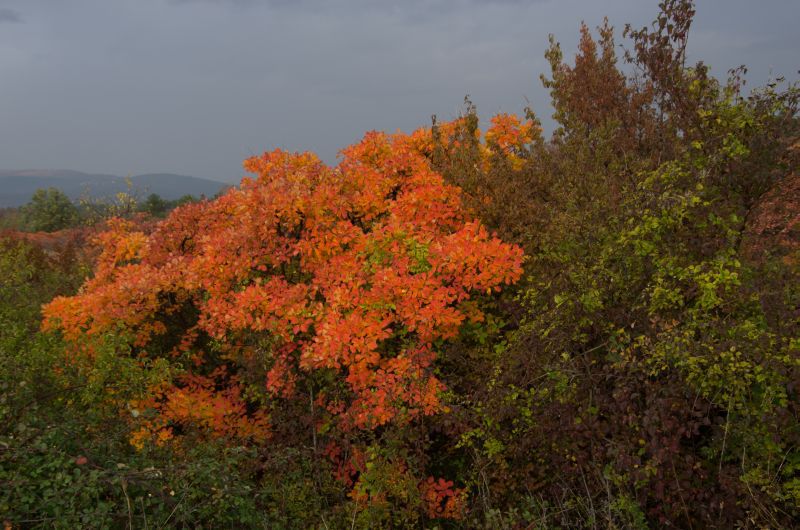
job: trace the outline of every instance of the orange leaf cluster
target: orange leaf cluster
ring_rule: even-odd
[[[246,404],[241,397],[242,390],[236,378],[229,378],[225,387],[217,391],[215,379],[194,375],[189,375],[182,378],[180,387],[168,387],[156,392],[149,398],[132,404],[138,410],[158,410],[159,414],[154,418],[143,421],[139,429],[132,435],[132,444],[140,449],[146,440],[151,439],[160,444],[172,439],[174,435],[174,427],[185,429],[199,429],[215,437],[229,439],[263,441],[269,437],[269,428],[266,414],[260,410],[248,415]]]
[[[530,120],[522,121],[515,115],[502,113],[491,117],[491,125],[486,133],[487,150],[491,153],[505,156],[511,163],[513,169],[521,169],[524,159],[520,156],[525,147],[541,135],[541,128]]]
[[[466,491],[462,488],[453,488],[454,483],[443,478],[437,480],[432,477],[428,477],[428,479],[420,484],[420,489],[426,510],[427,516],[431,518],[440,518],[457,520],[462,518],[466,507]]]

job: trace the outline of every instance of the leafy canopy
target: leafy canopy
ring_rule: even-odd
[[[37,189],[28,204],[23,207],[23,216],[25,223],[30,230],[52,232],[73,226],[78,221],[78,209],[65,193],[55,188],[51,187],[47,189]]]
[[[168,358],[175,377],[151,389],[152,396],[133,405],[142,427],[132,439],[137,446],[153,435],[160,442],[191,429],[218,436],[261,439],[269,435],[267,408],[277,400],[297,398],[298,387],[316,386],[318,404],[341,430],[374,428],[389,422],[402,423],[443,410],[439,395],[445,386],[434,374],[433,363],[443,342],[456,336],[463,322],[481,320],[481,313],[469,299],[476,293],[491,293],[521,276],[522,250],[492,237],[480,223],[465,218],[457,188],[445,184],[418,147],[420,136],[368,134],[361,142],[344,150],[339,165],[331,169],[310,153],[292,154],[279,150],[245,161],[245,168],[256,175],[216,200],[186,205],[149,230],[122,220],[109,221],[109,230],[98,238],[101,249],[94,276],[77,296],[57,298],[44,308],[46,328],[61,330],[78,358],[91,360],[97,344],[112,334],[126,338],[131,354],[141,359]]]

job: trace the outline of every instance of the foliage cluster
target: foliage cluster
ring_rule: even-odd
[[[504,238],[523,245],[529,257],[517,301],[504,300],[502,310],[513,329],[479,345],[462,360],[495,356],[480,371],[493,376],[476,380],[470,373],[458,389],[467,400],[463,421],[470,426],[457,445],[471,449],[479,474],[473,478],[497,524],[629,527],[647,526],[788,527],[800,516],[797,383],[800,372],[796,230],[798,197],[790,193],[797,183],[798,89],[774,83],[743,96],[739,70],[724,85],[711,77],[705,65],[686,66],[685,47],[693,12],[690,2],[665,2],[652,28],[624,30],[634,44],[626,56],[631,74],[618,67],[612,28],[606,23],[595,38],[584,25],[574,65],[567,64],[554,39],[547,53],[553,72],[543,83],[550,88],[558,127],[550,141],[531,140],[518,168],[500,160],[483,170],[474,133],[475,114],[468,107],[463,130],[446,139],[436,169],[464,188],[475,212]],[[773,238],[761,226],[770,226],[783,237]],[[454,346],[460,352],[470,351],[468,343]],[[770,187],[785,191],[778,200]],[[773,206],[760,206],[770,196]]]

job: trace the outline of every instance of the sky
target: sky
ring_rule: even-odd
[[[658,0],[46,0],[0,0],[0,169],[55,168],[118,175],[169,172],[237,183],[243,175],[242,159],[278,147],[294,151],[313,151],[332,164],[341,148],[358,140],[367,130],[408,131],[430,124],[431,114],[443,120],[456,118],[468,94],[484,120],[498,112],[520,113],[530,105],[547,128],[552,126],[548,95],[538,77],[549,70],[543,55],[551,32],[562,45],[566,58],[574,57],[581,21],[596,27],[606,15],[620,33],[626,22],[641,28],[656,17]],[[689,44],[689,60],[704,60],[718,77],[742,63],[749,67],[748,86],[757,86],[778,75],[797,80],[800,66],[800,0],[699,0]]]

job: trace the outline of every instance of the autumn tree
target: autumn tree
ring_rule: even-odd
[[[464,322],[481,322],[481,310],[473,300],[513,282],[521,275],[522,250],[498,240],[464,214],[458,189],[443,182],[411,136],[368,133],[361,142],[344,150],[339,165],[331,169],[310,153],[292,154],[278,150],[245,161],[245,168],[256,175],[216,200],[183,205],[149,230],[127,221],[113,219],[98,241],[101,249],[94,275],[76,296],[56,299],[45,307],[46,327],[63,333],[77,362],[90,366],[111,335],[124,339],[118,354],[138,359],[142,365],[167,360],[171,375],[147,387],[147,396],[127,397],[116,406],[134,418],[133,444],[162,443],[186,435],[258,442],[276,435],[288,443],[305,442],[311,429],[314,443],[349,441],[387,425],[401,426],[447,409],[441,396],[446,387],[436,373],[436,361],[443,344],[457,335]]]

